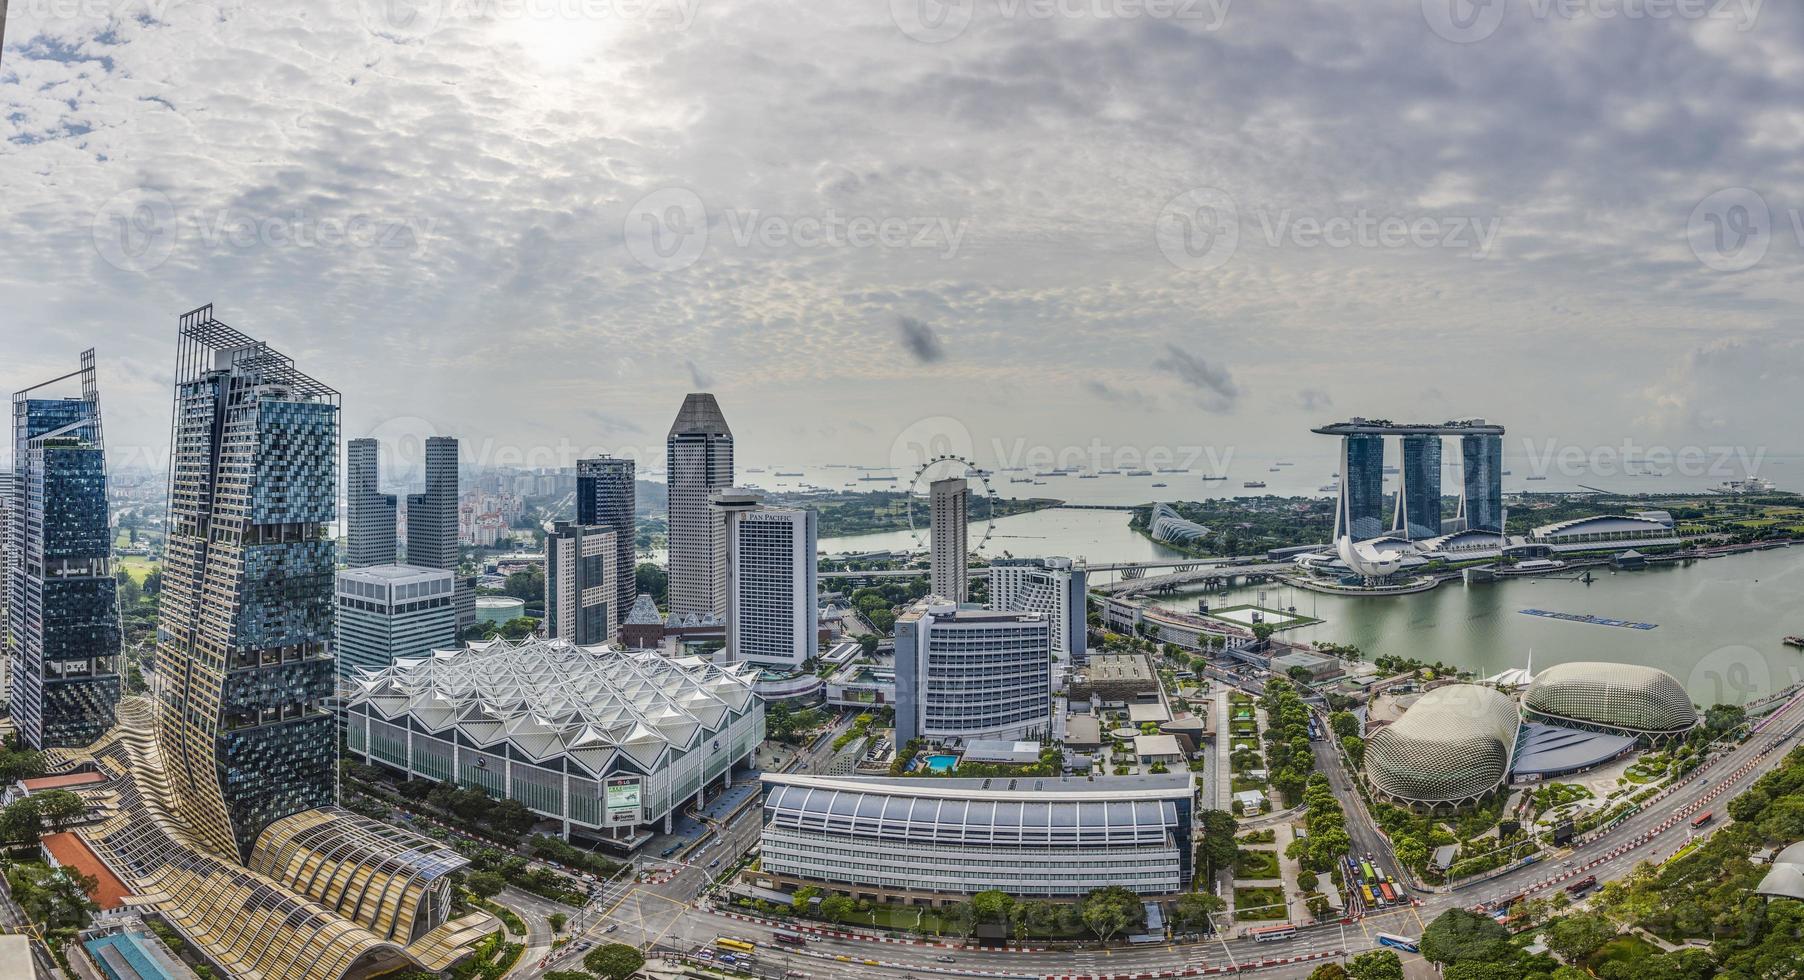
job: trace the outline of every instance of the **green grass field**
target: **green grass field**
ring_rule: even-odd
[[[152,559],[136,556],[118,558],[115,563],[116,567],[127,572],[141,586],[150,573],[160,569],[160,563]]]
[[[1282,889],[1277,887],[1236,887],[1234,917],[1240,921],[1257,921],[1284,920],[1288,918],[1288,910],[1284,901]]]
[[[1278,856],[1274,851],[1242,849],[1238,851],[1235,866],[1235,877],[1240,878],[1257,880],[1276,879],[1281,875]]]

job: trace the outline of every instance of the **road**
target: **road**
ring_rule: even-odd
[[[1301,928],[1289,939],[1261,943],[1238,933],[1194,943],[1106,949],[989,951],[907,942],[886,942],[824,934],[800,949],[776,946],[771,936],[774,927],[710,908],[700,896],[711,874],[708,864],[718,856],[723,867],[756,841],[761,818],[756,806],[748,808],[668,880],[622,888],[603,897],[603,911],[577,937],[581,941],[701,948],[723,935],[757,942],[759,968],[774,975],[793,970],[814,977],[896,978],[898,971],[919,976],[975,975],[1032,978],[1130,978],[1145,974],[1178,975],[1264,963],[1263,977],[1305,976],[1318,962],[1374,948],[1377,931],[1418,937],[1429,920],[1449,908],[1471,906],[1521,894],[1545,894],[1589,873],[1603,880],[1623,877],[1642,861],[1664,861],[1692,839],[1691,816],[1708,808],[1720,814],[1727,801],[1779,762],[1804,725],[1804,697],[1777,712],[1763,733],[1722,752],[1708,767],[1602,836],[1544,862],[1520,867],[1487,881],[1418,896],[1418,906],[1374,912],[1354,921]],[[1354,844],[1396,867],[1387,843],[1354,809],[1347,816]],[[1356,797],[1337,758],[1324,759],[1318,749],[1318,761],[1343,800]],[[569,969],[580,956],[569,952],[548,967]],[[529,978],[541,977],[545,969],[535,965],[514,975]]]

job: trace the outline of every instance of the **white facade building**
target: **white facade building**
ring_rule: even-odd
[[[724,525],[710,504],[711,492],[733,486],[733,436],[713,395],[704,393],[688,394],[667,436],[669,612],[680,615],[726,615],[726,550]]]
[[[557,523],[546,539],[545,597],[546,617],[543,630],[548,638],[566,640],[579,645],[599,644],[616,638],[624,611],[616,609],[618,588],[615,576],[618,566],[616,533],[606,526]]]
[[[565,836],[576,830],[625,841],[642,839],[657,825],[670,832],[673,813],[699,801],[703,787],[718,780],[730,785],[733,766],[747,759],[765,736],[764,710],[751,685],[751,666],[718,666],[697,658],[671,659],[650,651],[625,651],[606,646],[582,647],[556,640],[496,641],[403,661],[379,671],[360,671],[345,702],[347,745],[355,756],[422,778],[478,787],[499,798],[518,800],[536,812],[561,822]]]
[[[726,648],[729,659],[795,671],[818,654],[818,627],[817,516],[813,510],[764,507],[756,494],[741,490],[717,491],[712,498],[715,508],[723,514],[727,541],[728,595]]]
[[[932,593],[959,602],[965,602],[968,597],[968,483],[960,477],[932,481],[930,488],[931,528],[930,559]]]
[[[1045,737],[1050,725],[1051,656],[1049,619],[1043,614],[1007,612],[958,607],[942,598],[929,596],[900,615],[895,628],[896,730],[898,745],[917,737],[938,742],[977,739],[1028,739]]]
[[[388,564],[340,570],[336,578],[336,641],[339,675],[349,677],[359,668],[378,670],[401,658],[422,656],[454,644],[457,638],[457,612],[454,602],[455,583],[452,571]]]
[[[1043,558],[997,559],[990,563],[988,587],[991,607],[1000,610],[1044,613],[1050,624],[1052,650],[1062,661],[1083,660],[1087,653],[1087,572],[1064,556]]]

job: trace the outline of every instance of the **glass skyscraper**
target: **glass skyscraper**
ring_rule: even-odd
[[[16,393],[14,397],[14,476],[11,487],[7,578],[11,652],[11,713],[23,743],[34,748],[86,746],[111,726],[120,692],[118,668],[122,639],[116,584],[112,568],[106,468],[93,350],[87,350],[77,371]],[[79,378],[81,396],[58,398],[32,397],[35,392]]]
[[[1381,535],[1385,531],[1383,517],[1384,493],[1383,483],[1384,451],[1384,436],[1375,434],[1350,434],[1343,437],[1343,476],[1334,537],[1350,536],[1356,540],[1370,539]]]
[[[216,320],[209,305],[181,317],[173,427],[169,524],[158,646],[160,743],[180,815],[199,842],[224,857],[247,862],[258,833],[275,820],[334,802],[337,732],[327,704],[334,691],[334,545],[327,531],[336,520],[339,400],[336,392],[297,370],[290,358]]]
[[[1393,528],[1412,540],[1434,537],[1441,533],[1441,476],[1443,441],[1440,435],[1414,434],[1401,437],[1401,471],[1402,483],[1398,495],[1398,507]]]
[[[347,522],[346,564],[352,568],[394,564],[397,556],[397,497],[381,493],[379,486],[379,444],[374,438],[352,439],[347,445],[345,491]]]
[[[614,531],[616,546],[616,566],[614,570],[616,594],[609,600],[617,621],[622,621],[636,601],[636,469],[634,461],[603,456],[577,461],[577,525],[602,526]]]
[[[667,435],[667,475],[669,530],[669,611],[675,615],[724,616],[727,610],[725,520],[711,508],[711,492],[733,486],[733,437],[714,395],[705,393],[688,394]]]
[[[1463,491],[1460,511],[1468,529],[1503,532],[1502,475],[1502,436],[1493,434],[1472,434],[1461,437]]]

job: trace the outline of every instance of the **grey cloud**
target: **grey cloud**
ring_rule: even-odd
[[[714,382],[714,377],[706,372],[691,359],[685,359],[685,364],[693,387],[699,390],[711,387]]]
[[[1241,393],[1228,370],[1172,344],[1166,344],[1166,356],[1159,363],[1160,368],[1175,375],[1191,389],[1199,405],[1211,412],[1226,412],[1232,410]]]
[[[1333,399],[1327,391],[1317,388],[1303,388],[1296,393],[1299,406],[1305,411],[1317,411],[1332,408],[1334,403]]]
[[[942,360],[945,355],[942,343],[938,335],[931,326],[915,318],[904,315],[897,318],[897,328],[903,348],[919,363],[933,363]]]

